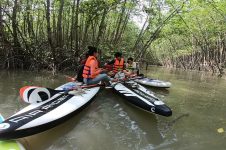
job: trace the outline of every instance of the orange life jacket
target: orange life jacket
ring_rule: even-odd
[[[124,64],[124,60],[122,57],[120,61],[117,59],[115,59],[115,62],[113,68],[113,72],[116,73],[122,70],[123,70]]]
[[[82,73],[83,78],[92,78],[92,79],[96,77],[98,75],[96,74],[91,73],[91,60],[94,60],[95,62],[95,69],[98,69],[98,63],[97,59],[93,56],[89,56],[87,60],[86,61],[83,71],[83,75]]]

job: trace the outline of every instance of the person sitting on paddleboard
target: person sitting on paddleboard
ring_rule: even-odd
[[[125,66],[124,65],[124,58],[122,58],[122,53],[120,52],[116,52],[114,56],[116,57],[111,61],[107,63],[107,65],[111,65],[112,67],[112,72],[111,70],[108,74],[112,77],[114,77],[116,73],[117,73],[124,70]]]
[[[108,63],[108,65],[113,65],[113,69],[112,71],[108,73],[111,77],[115,77],[116,73],[118,76],[120,72],[121,73],[125,75],[126,77],[130,77],[131,73],[130,72],[126,70],[125,61],[124,63],[124,58],[122,57],[122,53],[120,52],[116,52],[115,55],[115,59]]]
[[[89,46],[88,49],[90,50],[88,51],[89,57],[87,59],[84,67],[82,77],[83,75],[83,81],[84,83],[89,85],[90,84],[96,84],[102,81],[108,85],[109,85],[111,80],[105,72],[106,72],[106,70],[102,68],[99,68],[99,64],[97,60],[98,52],[96,47]]]
[[[83,76],[83,71],[86,61],[87,60],[89,56],[88,51],[85,55],[85,57],[80,61],[80,65],[77,70],[77,76],[73,79],[75,79],[79,82],[83,82],[83,78],[82,74]]]
[[[126,68],[126,70],[129,72],[127,73],[131,75],[129,76],[135,76],[139,75],[139,71],[138,66],[136,62],[134,62],[132,57],[130,57],[127,59],[127,63],[125,64]]]

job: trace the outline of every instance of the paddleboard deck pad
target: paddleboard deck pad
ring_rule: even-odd
[[[123,97],[130,103],[146,111],[154,113],[159,115],[166,116],[171,116],[172,114],[172,112],[170,108],[162,101],[158,98],[149,90],[137,83],[131,80],[132,81],[128,81],[116,83],[113,85],[114,89],[119,95]]]
[[[82,93],[72,94],[61,94],[63,93],[56,94],[52,97],[42,102],[28,105],[28,106],[21,110],[4,121],[0,125],[0,139],[6,140],[19,138],[31,135],[42,132],[48,129],[52,128],[74,116],[75,114],[79,112],[91,103],[92,100],[97,93],[101,87],[91,87],[93,88],[82,89],[83,91]],[[77,83],[69,82],[57,88],[56,90],[62,90],[69,85]]]

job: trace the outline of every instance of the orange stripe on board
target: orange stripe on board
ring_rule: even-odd
[[[25,86],[21,88],[20,91],[20,96],[22,99],[23,101],[23,95],[24,91],[28,88],[35,87],[39,87],[37,86]]]

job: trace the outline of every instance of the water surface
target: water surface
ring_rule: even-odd
[[[226,130],[226,111],[225,106],[226,86],[226,80],[223,78],[218,78],[208,73],[194,71],[170,70],[163,68],[150,67],[147,72],[143,71],[147,76],[157,79],[170,81],[173,86],[168,89],[164,89],[148,88],[156,93],[173,111],[172,117],[164,117],[145,112],[129,104],[109,89],[102,89],[95,98],[92,104],[90,105],[78,115],[64,123],[52,129],[45,132],[21,139],[19,140],[30,150],[120,150],[198,150],[210,150],[215,149],[220,150],[224,150],[226,146],[225,142],[226,136],[225,132],[219,133],[217,129],[222,128]],[[55,77],[50,76],[48,73],[14,72],[0,71],[0,113],[7,117],[13,114],[27,105],[21,102],[19,96],[19,89],[26,85],[35,85],[54,88],[66,82],[63,75],[59,75]]]

